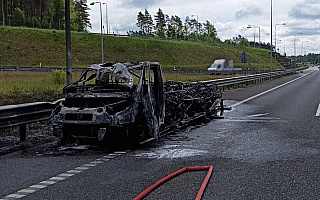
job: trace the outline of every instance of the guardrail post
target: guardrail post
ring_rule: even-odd
[[[26,140],[26,124],[21,125],[19,126],[20,130],[20,140],[21,142]]]

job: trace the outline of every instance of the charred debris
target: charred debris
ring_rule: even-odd
[[[139,142],[144,141],[150,138],[159,138],[161,133],[184,125],[191,121],[200,117],[215,115],[223,108],[221,97],[221,93],[216,85],[208,85],[201,82],[193,83],[189,83],[170,81],[163,82],[162,74],[160,64],[156,62],[138,62],[136,63],[117,63],[95,64],[84,69],[78,80],[71,84],[64,87],[63,91],[66,97],[54,111],[51,116],[51,121],[54,128],[54,133],[64,141],[72,141],[78,139],[91,139],[106,142],[108,135],[117,134],[129,137],[132,142]]]

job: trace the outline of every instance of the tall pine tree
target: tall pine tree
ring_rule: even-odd
[[[155,24],[156,35],[160,37],[165,37],[165,32],[166,34],[167,29],[166,25],[168,16],[164,14],[162,10],[159,7],[159,9],[155,16],[154,15],[155,19],[156,25]]]

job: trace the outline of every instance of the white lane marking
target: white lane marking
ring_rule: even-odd
[[[128,152],[117,151],[113,153],[117,154],[126,154]]]
[[[115,156],[105,156],[102,158],[111,159],[115,158]]]
[[[120,154],[113,153],[111,154],[108,155],[110,156],[118,156]]]
[[[62,173],[53,177],[52,177],[47,180],[39,182],[38,184],[32,185],[25,189],[22,189],[15,193],[10,194],[4,197],[0,198],[0,200],[20,199],[20,198],[24,197],[29,194],[33,193],[37,191],[45,188],[58,182],[73,176],[80,173],[85,170],[87,170],[98,165],[110,160],[111,159],[125,154],[128,152],[116,152],[113,154],[109,154],[107,155],[90,162],[90,163],[82,165],[82,166],[74,168],[73,170],[70,170],[65,173]]]
[[[5,197],[6,198],[13,198],[18,199],[23,197],[27,195],[19,194],[11,194]]]
[[[28,194],[36,192],[38,190],[32,189],[22,189],[24,190],[20,190],[16,193],[27,193]]]
[[[86,170],[90,168],[91,167],[79,167],[75,168],[75,170]]]
[[[255,95],[244,100],[239,102],[232,105],[231,106],[231,107],[235,107],[247,102],[258,97],[270,92],[284,86],[289,84],[302,78],[310,74],[308,73],[309,74],[304,74],[304,75],[295,79],[281,85],[275,87],[259,94]]]
[[[61,173],[63,174],[59,174],[58,177],[70,177],[74,175],[75,174],[69,173]]]
[[[38,185],[33,185],[29,187],[31,188],[42,189],[48,186],[46,185],[42,185],[36,184]]]
[[[104,158],[100,158],[96,160],[101,161],[107,161],[111,159]]]
[[[315,116],[318,117],[320,116],[320,103],[319,105]]]
[[[83,171],[77,170],[71,170],[67,171],[67,173],[81,173]]]
[[[104,162],[105,161],[93,161],[88,164],[100,164]]]
[[[93,164],[87,163],[89,164],[85,164],[81,166],[88,167],[93,167],[97,165],[98,164]]]
[[[250,115],[247,117],[259,117],[269,115],[269,113],[263,113],[265,114],[260,114]]]
[[[41,182],[40,183],[40,184],[49,185],[55,184],[57,182],[55,181],[43,181]]]
[[[62,180],[66,179],[66,177],[51,177],[49,180],[61,181]]]

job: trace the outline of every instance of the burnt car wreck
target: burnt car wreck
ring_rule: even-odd
[[[54,133],[64,141],[72,141],[76,139],[92,139],[104,142],[107,140],[109,135],[122,135],[130,138],[132,142],[139,142],[144,141],[150,138],[159,138],[161,132],[181,126],[192,120],[205,115],[216,115],[221,107],[221,94],[218,88],[212,85],[207,85],[203,83],[186,83],[170,81],[163,82],[160,64],[155,62],[140,62],[138,63],[111,63],[91,65],[84,70],[77,81],[64,87],[63,91],[66,97],[54,111],[51,116],[51,121],[54,128]]]

